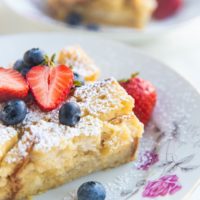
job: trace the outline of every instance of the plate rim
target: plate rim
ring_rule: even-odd
[[[58,35],[66,37],[71,35],[72,36],[76,35],[80,37],[92,38],[95,39],[103,41],[101,42],[105,41],[111,44],[111,43],[115,44],[120,45],[123,47],[129,48],[131,49],[137,54],[141,56],[143,56],[151,60],[156,62],[164,67],[168,68],[169,69],[178,76],[183,79],[200,95],[200,89],[195,85],[191,79],[187,77],[180,73],[171,66],[155,57],[150,55],[141,50],[136,47],[130,45],[132,44],[128,44],[120,41],[112,40],[108,38],[104,38],[100,36],[93,33],[88,34],[88,33],[84,31],[74,30],[75,31],[68,32],[68,36],[64,31],[58,32],[59,31],[43,32],[40,31],[23,33],[18,33],[3,35],[0,36],[0,40],[4,38],[6,39],[19,37],[30,36],[40,36],[40,35],[45,37],[47,32],[49,36],[50,35]]]

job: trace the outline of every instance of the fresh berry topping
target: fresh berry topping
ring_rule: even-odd
[[[98,31],[100,28],[98,24],[91,23],[93,24],[87,24],[86,27],[88,30],[93,31]]]
[[[16,70],[24,76],[26,76],[26,75],[30,69],[30,66],[26,65],[22,59],[17,60],[14,64],[13,69]]]
[[[164,19],[175,14],[182,6],[183,2],[183,0],[157,0],[158,4],[158,6],[153,15],[155,17],[153,18],[160,19]]]
[[[26,77],[32,92],[34,96],[36,101],[40,107],[43,111],[50,111],[58,107],[59,104],[66,99],[68,95],[73,84],[73,73],[70,68],[64,65],[62,65],[55,67],[39,66],[33,67],[28,73]]]
[[[76,26],[80,25],[82,22],[82,16],[80,14],[74,12],[70,13],[70,14],[67,18],[67,22],[69,25]]]
[[[120,82],[121,86],[127,91],[127,93],[135,99],[135,103],[134,112],[141,122],[142,122],[146,125],[149,121],[150,119],[157,100],[157,95],[155,87],[148,81],[142,79],[137,77],[133,77],[129,80],[124,82]]]
[[[0,118],[2,122],[6,125],[15,125],[22,122],[24,119],[27,113],[27,108],[25,102],[21,100],[10,100],[12,101],[8,101],[1,112],[0,113]]]
[[[80,120],[81,115],[81,111],[79,105],[76,103],[72,102],[68,102],[64,104],[63,104],[59,111],[59,119],[60,123],[68,126],[75,126]]]
[[[77,194],[78,198],[78,200],[105,200],[106,196],[106,191],[104,187],[101,183],[97,182],[96,182],[90,181],[92,182],[87,182],[81,185],[78,190]]]
[[[32,67],[35,66],[37,66],[41,64],[45,61],[45,56],[43,51],[42,51],[38,48],[33,48],[25,52],[23,59],[25,63],[26,64]]]
[[[21,74],[18,71],[11,69],[0,68],[0,102],[1,102],[13,99],[22,99],[27,96],[29,88],[25,80]]]
[[[79,74],[75,72],[74,73],[74,84],[77,88],[78,87],[85,85],[85,82],[84,77]]]

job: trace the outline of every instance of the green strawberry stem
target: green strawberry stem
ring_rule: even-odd
[[[50,57],[47,55],[44,56],[45,60],[44,60],[43,64],[49,66],[50,67],[54,67],[55,65],[55,60],[56,54],[54,54]]]
[[[138,72],[136,72],[132,74],[131,77],[132,78],[138,77],[137,76],[141,73]]]
[[[126,79],[122,79],[118,81],[120,82],[126,82],[130,80],[132,78],[136,78],[140,73],[138,72],[136,72],[132,74],[131,77],[131,78]]]
[[[74,86],[77,87],[81,87],[82,85],[82,83],[80,81],[74,80]]]

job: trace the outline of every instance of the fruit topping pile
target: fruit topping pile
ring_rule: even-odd
[[[127,80],[121,80],[120,83],[122,87],[126,90],[128,94],[134,98],[135,102],[134,112],[141,122],[145,125],[148,123],[152,115],[152,113],[156,104],[157,98],[157,93],[155,88],[150,82],[138,77],[137,78],[138,73],[134,74],[133,74],[131,78]]]
[[[47,55],[43,51],[38,48],[33,48],[25,52],[23,59],[19,59],[14,63],[13,68],[8,69],[4,68],[0,68],[0,102],[5,104],[0,112],[0,120],[6,125],[15,125],[23,121],[28,111],[27,106],[27,99],[30,99],[30,95],[38,105],[42,111],[47,112],[55,109],[68,98],[70,92],[73,86],[77,87],[84,84],[84,78],[78,74],[73,72],[71,68],[65,65],[55,65],[54,60],[55,56],[53,56],[49,59]],[[81,112],[79,106],[75,103],[66,103],[60,108],[59,115],[60,123],[70,126],[75,126],[80,119]]]

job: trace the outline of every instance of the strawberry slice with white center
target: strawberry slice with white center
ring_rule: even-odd
[[[0,67],[0,102],[2,102],[14,99],[22,99],[26,97],[28,93],[29,88],[28,85],[22,75],[17,71],[12,69],[8,69]]]
[[[34,67],[28,72],[27,76],[27,80],[31,89],[32,92],[40,108],[44,111],[50,111],[58,107],[67,97],[73,84],[73,73],[70,68],[64,65],[60,65],[60,66],[51,67],[45,66],[38,66]]]

